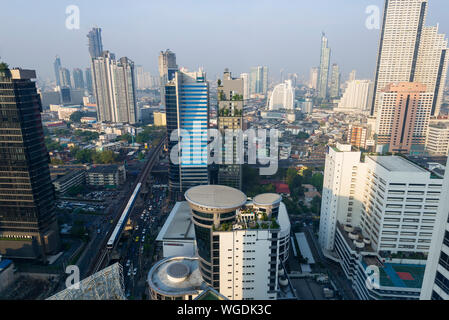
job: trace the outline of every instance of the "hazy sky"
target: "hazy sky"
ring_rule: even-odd
[[[331,61],[340,64],[344,79],[352,69],[357,69],[359,78],[373,78],[380,30],[370,30],[365,27],[366,16],[365,10],[368,5],[378,5],[382,13],[384,0],[166,0],[38,0],[16,0],[3,3],[0,24],[0,57],[12,67],[35,68],[42,79],[54,79],[52,65],[55,55],[60,55],[63,66],[71,70],[76,67],[88,67],[89,59],[86,34],[93,25],[102,27],[103,47],[120,57],[127,56],[153,74],[157,73],[157,58],[160,50],[170,49],[176,53],[178,65],[193,69],[203,66],[211,80],[227,67],[236,75],[256,65],[268,65],[272,77],[279,78],[280,70],[285,69],[284,73],[298,73],[301,78],[308,79],[310,67],[319,65],[320,51],[320,38],[322,30],[327,34],[332,52]],[[430,0],[426,25],[440,24],[440,32],[449,34],[449,0]],[[77,5],[80,10],[80,30],[68,30],[65,26],[67,5]]]

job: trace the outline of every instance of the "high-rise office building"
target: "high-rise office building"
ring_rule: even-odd
[[[328,46],[328,39],[323,32],[321,40],[321,52],[319,72],[318,85],[318,97],[322,99],[326,99],[328,95],[328,80],[330,68],[330,64],[331,50]]]
[[[95,27],[91,29],[87,35],[88,39],[88,46],[91,59],[94,59],[101,56],[103,51],[102,39],[101,34],[101,28],[99,28]]]
[[[93,84],[97,106],[97,116],[98,120],[103,122],[126,123],[135,124],[138,120],[137,106],[136,97],[136,88],[134,67],[134,63],[126,57],[120,58],[120,60],[115,60],[115,55],[105,50],[102,55],[92,60],[93,70]]]
[[[240,190],[242,186],[242,165],[239,163],[244,161],[238,157],[238,134],[243,128],[244,87],[244,80],[240,78],[232,78],[231,74],[226,68],[217,90],[218,95],[217,99],[218,103],[218,118],[217,116],[218,129],[225,141],[222,157],[222,164],[219,165],[218,178],[218,184],[232,187]],[[233,139],[228,142],[227,139]]]
[[[318,86],[319,72],[319,68],[315,67],[314,67],[310,69],[309,84],[309,88],[316,90],[317,90]]]
[[[447,40],[444,39],[444,35],[438,34],[438,27],[424,27],[428,4],[428,0],[389,0],[385,2],[383,23],[381,33],[375,78],[374,94],[371,109],[371,115],[375,117],[379,109],[381,92],[391,83],[408,82],[419,82],[426,85],[427,91],[434,95],[432,105],[432,115],[438,115],[441,104],[449,57],[447,53]]]
[[[405,82],[401,83],[388,85],[380,94],[379,108],[376,119],[377,146],[379,151],[399,153],[422,152],[424,148],[430,117],[433,99],[433,93],[428,93],[425,85],[418,83],[412,83]]]
[[[150,73],[145,71],[143,67],[143,66],[138,65],[140,66],[136,66],[136,75],[137,89],[142,90],[148,89],[152,87],[152,81]]]
[[[60,246],[59,233],[54,205],[55,199],[54,189],[51,181],[48,163],[50,159],[44,143],[44,136],[41,118],[42,106],[34,83],[31,79],[37,78],[34,70],[9,69],[4,65],[0,65],[0,109],[3,117],[0,123],[0,182],[0,254],[7,257],[47,260],[47,256],[56,253]]]
[[[72,73],[74,85],[75,90],[76,89],[85,89],[85,85],[84,81],[83,72],[81,69],[77,68],[75,68]]]
[[[268,67],[266,66],[256,66],[258,67],[253,67],[251,68],[250,77],[250,95],[257,94],[265,95],[267,94],[268,86]]]
[[[61,68],[59,69],[60,77],[60,86],[63,87],[71,88],[72,86],[70,74],[70,71],[66,68]]]
[[[432,156],[449,156],[449,123],[443,121],[439,122],[440,121],[435,121],[430,123],[427,131],[425,148],[427,153]]]
[[[178,71],[173,74],[173,77],[165,86],[167,133],[169,141],[169,148],[170,152],[179,154],[179,160],[177,164],[171,160],[169,170],[169,183],[170,197],[177,200],[182,199],[186,190],[194,186],[204,184],[208,184],[209,180],[208,167],[208,154],[207,150],[209,115],[209,87],[204,71],[194,72]],[[178,140],[172,141],[171,137]]]
[[[89,94],[93,94],[93,90],[92,75],[92,69],[90,68],[86,68],[85,71],[85,84],[86,90],[87,90]]]
[[[61,85],[60,78],[61,61],[59,56],[56,56],[55,60],[53,64],[55,77],[57,87]]]
[[[330,89],[329,94],[331,99],[332,98],[339,98],[340,96],[340,85],[341,75],[338,64],[333,64],[332,67],[332,71]]]
[[[431,245],[431,249],[429,253],[424,276],[420,299],[423,300],[449,300],[449,202],[443,200],[438,210],[436,225],[432,239]],[[438,196],[442,199],[448,199],[449,195],[449,161],[446,165],[446,167],[443,184],[443,190]]]
[[[178,67],[176,63],[176,54],[171,51],[168,48],[165,52],[163,51],[160,52],[158,60],[158,67],[160,80],[161,92],[161,104],[165,106],[165,100],[164,96],[165,90],[165,86],[168,82],[174,78],[175,74],[178,70]]]

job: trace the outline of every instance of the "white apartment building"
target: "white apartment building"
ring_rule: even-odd
[[[292,80],[287,80],[283,83],[279,84],[275,86],[270,96],[269,103],[269,110],[275,110],[284,109],[293,110],[294,108],[295,91],[292,85]]]
[[[355,181],[356,181],[360,163],[361,151],[352,151],[351,145],[345,145],[337,143],[335,147],[328,146],[325,163],[325,168],[323,186],[321,211],[319,233],[319,243],[324,252],[334,250],[334,245],[337,220],[343,224],[350,223],[357,223],[358,216],[354,216],[354,222],[352,213],[354,209],[353,207],[356,190]],[[351,205],[351,212],[349,210]]]
[[[449,203],[447,200],[449,196],[449,170],[446,170],[444,178],[443,187],[441,198],[446,200],[441,203],[437,216],[436,226],[432,240],[431,246],[423,282],[420,299],[425,300],[449,300],[449,217]],[[445,167],[449,169],[449,162]]]
[[[363,236],[371,240],[371,245],[376,252],[385,251],[393,253],[402,252],[417,252],[426,254],[429,250],[442,190],[442,179],[404,158],[396,156],[365,156],[364,162],[360,160],[361,153],[352,151],[350,146],[337,144],[337,147],[329,147],[326,157],[319,238],[320,244],[324,251],[330,251],[334,250],[336,227],[337,223],[361,228]]]
[[[374,85],[373,81],[367,80],[354,80],[347,83],[347,87],[339,103],[337,108],[334,108],[334,112],[345,112],[352,113],[356,112],[360,113],[368,111],[370,105],[372,101],[372,97]]]
[[[426,137],[426,142],[425,147],[428,154],[434,156],[447,156],[449,151],[449,122],[431,122],[429,125]]]

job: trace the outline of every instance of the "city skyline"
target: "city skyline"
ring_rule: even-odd
[[[227,4],[202,3],[175,3],[174,20],[180,21],[186,29],[195,29],[199,25],[209,24],[212,28],[210,40],[200,49],[188,45],[192,39],[188,37],[179,38],[174,27],[163,28],[163,32],[157,31],[159,21],[169,13],[162,3],[156,2],[149,3],[137,2],[132,7],[136,18],[124,27],[116,25],[110,18],[100,18],[95,14],[98,4],[81,1],[77,4],[80,9],[80,30],[69,30],[65,28],[65,8],[69,3],[29,5],[29,11],[18,17],[13,15],[18,29],[16,33],[22,36],[15,38],[5,35],[0,43],[0,57],[11,66],[21,66],[25,68],[40,67],[36,69],[38,78],[53,81],[52,62],[54,56],[59,55],[68,69],[89,67],[86,33],[94,26],[102,28],[103,45],[105,50],[111,50],[119,56],[127,56],[153,74],[157,74],[157,56],[160,51],[169,48],[179,55],[179,65],[192,70],[202,66],[208,74],[208,79],[214,79],[226,66],[237,73],[246,72],[254,65],[267,65],[271,71],[270,78],[280,79],[280,70],[284,68],[284,74],[297,72],[303,80],[307,79],[311,67],[319,66],[320,34],[323,30],[329,39],[329,45],[333,48],[332,61],[339,64],[344,80],[352,69],[357,69],[359,78],[374,79],[376,55],[380,30],[370,30],[365,27],[365,21],[369,15],[365,13],[366,6],[377,5],[382,16],[383,0],[368,1],[364,0],[352,6],[344,6],[344,10],[333,1],[321,0],[313,5],[269,1],[257,2],[257,7],[253,1],[238,5],[233,1]],[[440,24],[439,33],[449,34],[449,25],[443,17],[449,4],[442,0],[431,0],[426,25]],[[248,54],[235,54],[234,46],[229,49],[223,48],[218,39],[228,39],[236,28],[249,30],[247,36],[235,40],[240,52],[248,52]],[[231,28],[214,28],[217,19],[224,19],[217,13],[231,13],[235,15],[234,23]],[[129,12],[127,8],[119,5],[100,8],[107,11],[106,17],[116,17]],[[30,41],[35,48],[34,55],[25,55],[17,39]],[[56,18],[37,23],[33,19],[43,10]],[[189,19],[190,13],[208,11],[208,15],[198,19]],[[32,32],[18,23],[23,17],[24,26],[34,23]],[[280,39],[275,35],[282,31],[288,34]],[[44,40],[37,34],[52,34]],[[69,44],[58,48],[55,46],[65,41]],[[9,9],[13,11],[17,4],[10,4]],[[258,24],[259,20],[267,21],[264,25]],[[289,43],[283,39],[298,39]],[[133,32],[136,36],[129,38],[129,32]],[[215,61],[225,61],[219,66]],[[132,40],[140,38],[148,40],[144,41]],[[6,24],[10,18],[6,15]],[[282,58],[278,53],[283,51]]]

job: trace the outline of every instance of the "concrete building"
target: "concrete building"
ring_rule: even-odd
[[[228,299],[237,300],[263,300],[276,299],[279,293],[280,279],[286,280],[281,274],[282,265],[288,257],[288,252],[290,241],[290,224],[287,212],[279,194],[264,194],[254,197],[253,201],[247,201],[247,197],[241,192],[232,188],[218,185],[210,186],[199,186],[189,189],[186,193],[185,197],[191,208],[198,250],[200,272],[205,282]]]
[[[166,117],[166,113],[164,112],[153,112],[154,125],[157,126],[166,126],[167,124]]]
[[[160,80],[161,92],[161,105],[165,105],[165,87],[168,82],[174,79],[175,74],[178,70],[178,67],[176,63],[176,54],[171,51],[168,48],[165,52],[161,51],[158,58],[158,67]]]
[[[347,83],[347,87],[339,103],[337,108],[334,108],[334,112],[355,113],[359,113],[368,112],[372,97],[374,85],[372,81],[368,80],[354,80]]]
[[[319,68],[315,67],[314,67],[310,69],[309,84],[309,88],[316,90],[317,90],[318,84],[319,72]]]
[[[237,135],[243,128],[244,91],[244,80],[240,78],[233,78],[230,73],[226,68],[217,90],[218,95],[217,99],[218,103],[218,115],[217,119],[218,129],[224,140],[224,145],[218,170],[218,184],[232,187],[240,190],[242,187],[242,167],[243,159],[239,159],[239,155],[237,147]],[[225,139],[233,139],[228,141]]]
[[[341,75],[340,70],[338,64],[333,64],[332,66],[331,81],[329,91],[330,98],[334,98],[335,99],[340,97],[340,89]]]
[[[53,181],[53,184],[55,188],[55,191],[61,193],[59,194],[63,194],[67,192],[71,187],[80,185],[84,185],[86,182],[86,171],[84,170],[74,170],[60,177]]]
[[[432,156],[447,156],[449,152],[449,122],[442,122],[432,121],[429,125],[426,137],[426,141],[425,148],[427,153]]]
[[[281,109],[294,110],[295,90],[290,79],[285,81],[286,82],[276,85],[271,93],[268,104],[270,110],[277,110]]]
[[[126,178],[126,171],[124,165],[94,165],[87,171],[86,176],[86,181],[88,185],[93,186],[117,186],[121,185],[125,182]]]
[[[447,163],[445,172],[442,192],[440,197],[445,200],[441,204],[438,210],[436,225],[431,244],[431,249],[429,254],[425,272],[421,294],[420,298],[423,300],[449,300],[449,204],[447,200],[449,196],[449,163]]]
[[[351,125],[353,124],[349,125],[347,139],[347,143],[354,147],[366,149],[366,142],[368,135],[368,130],[367,126],[361,125]]]
[[[101,28],[95,27],[91,29],[87,35],[88,41],[88,46],[91,59],[96,59],[94,58],[100,57],[103,52],[102,38],[101,35]]]
[[[250,75],[247,73],[242,73],[241,75],[240,73],[240,78],[243,79],[243,97],[244,101],[248,100],[250,97]]]
[[[83,72],[81,69],[77,68],[75,68],[72,73],[73,79],[74,88],[76,89],[80,89],[84,90],[85,88],[85,84],[84,79]]]
[[[430,118],[433,100],[433,93],[428,93],[425,85],[418,83],[404,82],[396,84],[390,84],[381,92],[379,102],[379,108],[376,120],[377,147],[380,152],[410,153],[419,152],[423,152]]]

